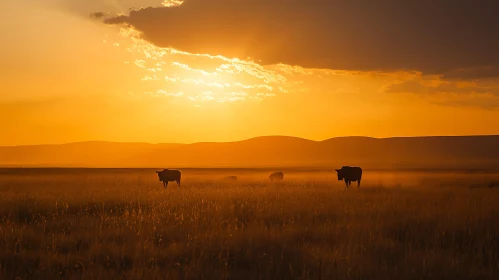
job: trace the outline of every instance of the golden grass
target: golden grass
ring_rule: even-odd
[[[499,279],[499,190],[484,188],[472,189],[452,184],[417,186],[417,179],[394,174],[369,181],[365,174],[364,186],[343,191],[344,185],[329,174],[298,174],[285,177],[285,182],[270,185],[265,174],[246,172],[234,183],[220,180],[226,173],[206,175],[184,172],[181,189],[172,183],[166,191],[152,170],[127,172],[60,172],[56,174],[5,174],[0,177],[0,279],[66,278],[79,279],[363,279]],[[484,180],[482,175],[456,176],[446,176],[447,182],[473,182]],[[434,175],[427,182],[436,182],[439,175]],[[392,182],[384,188],[378,185],[388,181]],[[405,181],[413,182],[411,186],[404,186]]]

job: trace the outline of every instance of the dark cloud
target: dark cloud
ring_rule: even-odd
[[[119,16],[105,20],[108,24],[128,23],[143,33],[144,38],[161,47],[174,47],[187,52],[217,54],[242,58],[251,57],[265,64],[283,63],[308,67],[353,70],[382,70],[409,69],[421,71],[426,74],[457,74],[456,69],[468,69],[489,67],[497,69],[499,62],[499,15],[499,0],[441,0],[437,1],[423,0],[329,0],[186,0],[182,6],[171,8],[147,8],[133,11],[127,16]],[[483,72],[475,72],[474,78],[480,78]]]
[[[454,80],[464,79],[469,80],[479,79],[492,78],[499,77],[499,66],[486,66],[484,67],[477,67],[465,69],[458,69],[448,72],[444,73],[442,76],[443,79]]]
[[[99,19],[101,19],[105,17],[105,13],[101,12],[95,12],[90,14],[90,18]]]
[[[476,96],[471,98],[457,99],[451,99],[443,101],[436,101],[432,103],[434,104],[443,106],[460,107],[475,107],[483,109],[491,110],[495,110],[499,108],[499,97],[489,96],[476,97]]]
[[[438,91],[435,87],[429,87],[424,85],[419,82],[421,81],[414,80],[410,80],[412,81],[407,81],[405,82],[392,84],[385,89],[385,92],[390,93],[410,93],[427,94],[434,93]]]
[[[451,82],[443,80],[412,80],[404,82],[392,84],[385,89],[385,92],[390,93],[407,93],[420,95],[429,98],[430,102],[437,105],[456,107],[474,107],[484,109],[496,110],[499,106],[499,87],[497,84],[487,85],[474,83],[460,82]]]
[[[104,23],[109,24],[126,24],[128,21],[128,16],[125,16],[122,15],[118,16],[105,19],[104,22]]]
[[[495,95],[499,96],[499,86],[488,86],[476,84],[463,85],[459,83],[453,82],[445,82],[433,81],[440,83],[430,85],[424,84],[432,81],[413,80],[404,82],[392,84],[386,88],[385,92],[390,93],[403,93],[426,94],[451,93],[460,94],[486,94]]]

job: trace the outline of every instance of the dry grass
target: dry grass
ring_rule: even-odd
[[[334,180],[331,174],[297,174],[285,177],[284,183],[273,185],[262,179],[266,174],[239,173],[241,180],[236,183],[225,182],[218,179],[230,174],[205,174],[184,172],[182,186],[179,190],[173,183],[165,191],[153,171],[107,172],[67,171],[50,174],[36,173],[2,174],[0,178],[0,279],[64,278],[83,279],[370,279],[499,279],[499,190],[485,188],[471,189],[467,187],[472,182],[486,181],[484,175],[448,175],[444,184],[440,175],[385,175],[365,175],[365,186],[344,191],[343,184]],[[424,186],[417,186],[420,181],[426,182]],[[461,186],[455,182],[467,182]]]

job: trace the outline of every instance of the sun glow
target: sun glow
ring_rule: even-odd
[[[163,6],[168,7],[173,7],[182,5],[185,2],[182,0],[164,0],[162,3]]]
[[[224,57],[219,55],[199,54],[193,54],[170,48],[162,48],[152,45],[141,38],[141,34],[132,28],[121,28],[120,34],[125,41],[114,43],[121,46],[126,45],[128,51],[134,58],[132,63],[126,63],[139,68],[144,72],[141,80],[144,84],[146,94],[162,95],[171,97],[184,98],[196,105],[200,103],[215,102],[222,103],[231,102],[258,101],[276,96],[277,93],[286,93],[290,91],[290,84],[285,76],[292,70],[281,71],[282,67],[265,67],[252,61]],[[299,71],[299,67],[291,69]]]

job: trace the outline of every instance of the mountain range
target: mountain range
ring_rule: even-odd
[[[295,137],[277,136],[264,136],[236,142],[212,142],[188,144],[160,144],[104,142],[84,142],[55,145],[8,146],[0,147],[0,167],[54,167],[139,168],[234,167],[307,167],[336,168],[346,165],[360,166],[364,168],[383,169],[441,168],[446,169],[499,169],[499,134],[490,136],[453,136],[380,138],[358,137],[343,137],[333,138],[322,141],[314,141]]]

